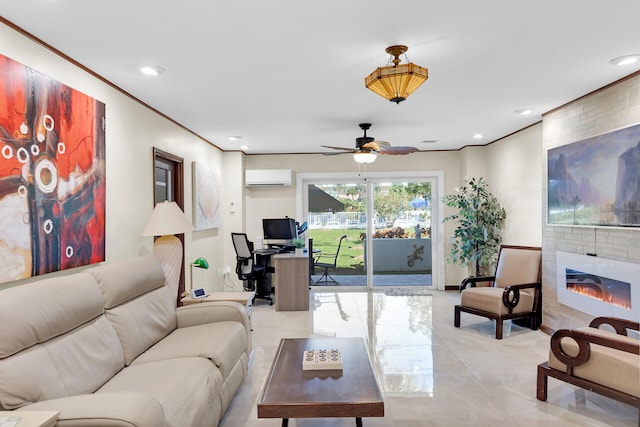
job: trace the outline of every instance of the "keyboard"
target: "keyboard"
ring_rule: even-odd
[[[293,246],[284,246],[282,247],[277,247],[265,248],[253,251],[255,252],[253,253],[264,255],[270,255],[286,253],[291,253],[295,251],[295,247]]]
[[[262,249],[254,251],[256,254],[265,255],[272,255],[280,253],[280,250],[275,248],[270,248],[272,249]]]

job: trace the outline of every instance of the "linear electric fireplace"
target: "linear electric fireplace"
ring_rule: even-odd
[[[640,318],[640,265],[618,261],[558,251],[556,257],[557,286],[559,303],[566,305],[594,316],[613,316],[633,320]]]

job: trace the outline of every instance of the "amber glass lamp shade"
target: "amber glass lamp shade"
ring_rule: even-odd
[[[428,69],[412,63],[400,64],[399,56],[407,51],[407,47],[402,45],[387,47],[386,52],[393,56],[393,65],[383,67],[379,67],[365,78],[365,84],[367,88],[390,101],[398,104],[407,98],[423,83],[428,79]]]

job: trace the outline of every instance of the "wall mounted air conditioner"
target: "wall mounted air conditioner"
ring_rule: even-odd
[[[249,187],[266,186],[292,186],[292,171],[289,169],[270,169],[266,170],[245,170],[245,186]]]

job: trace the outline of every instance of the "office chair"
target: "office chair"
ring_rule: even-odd
[[[246,233],[231,233],[234,247],[236,254],[236,267],[235,271],[239,280],[243,280],[243,287],[245,291],[256,291],[256,298],[264,299],[269,301],[270,305],[274,305],[271,296],[267,293],[263,294],[262,290],[257,286],[260,282],[264,282],[267,272],[265,266],[256,264],[254,258],[253,243],[248,240]]]

